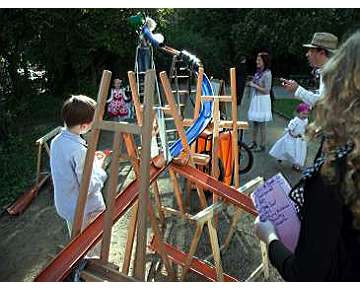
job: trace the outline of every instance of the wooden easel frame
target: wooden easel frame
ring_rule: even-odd
[[[151,223],[156,239],[162,240],[158,236],[160,233],[148,200],[148,190],[150,183],[149,174],[151,134],[152,121],[154,117],[153,106],[153,101],[155,77],[155,70],[149,70],[145,76],[145,88],[144,119],[149,121],[140,126],[124,122],[119,122],[103,121],[102,117],[104,112],[107,90],[110,83],[111,75],[111,71],[104,71],[99,89],[98,100],[98,105],[95,113],[93,127],[89,140],[89,148],[87,152],[76,210],[72,235],[74,237],[80,234],[84,211],[93,163],[95,152],[97,146],[99,135],[101,129],[115,132],[113,143],[113,156],[110,168],[110,174],[108,182],[106,203],[108,208],[105,211],[103,237],[101,245],[101,253],[99,262],[104,265],[108,264],[109,253],[111,240],[111,230],[113,222],[113,213],[119,165],[121,135],[123,135],[128,153],[135,166],[134,168],[140,181],[139,195],[136,226],[137,226],[137,233],[136,256],[134,274],[135,278],[144,282],[145,274],[145,257],[147,242],[147,215],[149,214]],[[136,148],[131,138],[131,134],[141,134],[143,146],[141,152],[141,161],[139,165],[136,161]],[[169,261],[164,263],[168,266],[168,272],[171,273]],[[123,274],[121,274],[119,279],[123,279]]]

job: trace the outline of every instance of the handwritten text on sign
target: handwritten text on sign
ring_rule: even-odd
[[[270,220],[273,224],[280,239],[283,243],[290,251],[294,252],[297,244],[300,230],[300,222],[298,218],[294,207],[291,200],[289,199],[288,195],[291,189],[289,184],[280,172],[269,179],[261,186],[256,189],[251,195],[255,205],[259,213],[260,221]]]

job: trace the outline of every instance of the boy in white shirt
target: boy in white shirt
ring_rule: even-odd
[[[77,96],[73,96],[66,100],[62,108],[62,116],[65,126],[59,134],[52,140],[51,145],[50,163],[53,183],[54,187],[54,199],[57,212],[67,223],[70,236],[72,228],[83,171],[87,148],[86,142],[80,135],[88,132],[92,124],[96,105],[96,101],[86,96],[81,95]],[[107,176],[106,172],[102,167],[103,159],[99,159],[95,157],[89,186],[89,190],[85,207],[82,228],[86,227],[89,223],[93,221],[97,215],[105,209],[105,205],[101,191]]]

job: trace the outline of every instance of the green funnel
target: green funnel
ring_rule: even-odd
[[[137,29],[143,25],[145,21],[144,17],[142,16],[140,12],[135,15],[129,17],[129,20],[128,20],[131,27],[136,30]]]

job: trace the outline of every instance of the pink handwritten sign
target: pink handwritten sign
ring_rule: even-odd
[[[263,185],[258,187],[251,195],[251,197],[258,211],[261,222],[262,221],[268,220],[272,222],[281,241],[291,252],[294,252],[298,241],[300,230],[300,222],[293,203],[288,196],[291,189],[290,185],[281,173],[278,174],[265,181]]]

